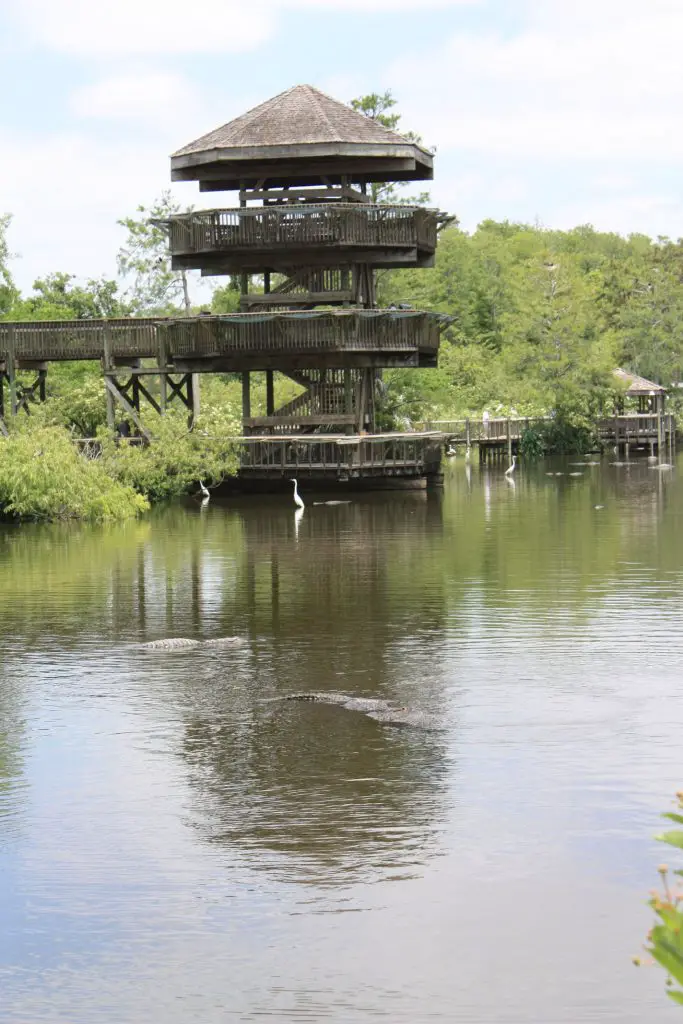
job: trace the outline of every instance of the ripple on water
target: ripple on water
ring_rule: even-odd
[[[212,505],[210,517],[174,508],[127,527],[75,530],[28,529],[0,536],[0,622],[0,896],[2,903],[3,1014],[14,1024],[222,1021],[454,1021],[661,1024],[672,1018],[657,971],[633,972],[629,960],[648,928],[647,892],[656,881],[658,817],[680,780],[683,553],[678,542],[679,479],[632,466],[627,474],[594,466],[581,478],[551,480],[522,465],[513,491],[496,473],[450,467],[445,495],[362,496],[331,514],[310,508],[295,529],[290,507],[277,499]],[[270,700],[310,689],[395,700],[441,719],[443,733],[395,730],[339,707]],[[157,659],[141,652],[140,643],[161,637],[211,638],[229,634],[246,640],[236,648],[196,648]],[[504,954],[491,966],[491,934]]]

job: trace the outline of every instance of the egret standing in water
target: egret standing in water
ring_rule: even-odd
[[[505,472],[505,476],[511,476],[515,469],[516,463],[516,455],[513,455],[511,464]]]
[[[295,504],[298,508],[303,510],[306,507],[298,492],[297,483],[296,479],[292,478],[292,480],[294,487],[293,495]]]
[[[202,497],[202,504],[206,504],[210,498],[210,492],[206,487],[200,479],[199,484]]]

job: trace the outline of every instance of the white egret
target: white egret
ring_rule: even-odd
[[[449,443],[446,448],[445,453],[447,457],[453,457],[457,455],[457,450],[453,445]]]
[[[300,509],[305,509],[305,504],[298,493],[297,480],[292,477],[292,481],[294,486],[293,494],[295,505]]]
[[[513,455],[511,464],[505,472],[505,475],[508,476],[514,472],[516,464],[516,455]]]
[[[209,501],[210,497],[210,493],[204,484],[203,481],[199,480],[199,484],[202,497],[202,505],[204,505]]]

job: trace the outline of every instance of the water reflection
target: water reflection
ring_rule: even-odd
[[[421,494],[388,500],[308,509],[291,536],[293,517],[277,509],[268,514],[247,505],[240,510],[244,539],[242,556],[234,565],[235,583],[221,613],[231,621],[246,615],[247,633],[254,639],[251,658],[229,687],[209,684],[188,717],[183,753],[205,809],[197,827],[211,841],[237,846],[257,864],[291,879],[347,885],[353,875],[407,875],[436,850],[444,816],[445,750],[437,737],[415,731],[398,734],[361,715],[330,706],[272,700],[292,692],[332,690],[419,702],[439,712],[445,725],[449,714],[439,691],[439,644],[420,652],[409,677],[396,670],[397,651],[411,636],[442,631],[445,609],[444,590],[437,586],[426,601],[424,591],[397,593],[385,547],[402,548],[409,530],[415,558],[441,522],[441,502]]]
[[[656,972],[634,972],[629,963],[650,921],[645,900],[660,853],[650,840],[669,793],[680,787],[683,544],[680,540],[683,474],[650,470],[645,462],[594,466],[519,466],[512,487],[500,469],[455,461],[442,499],[418,495],[362,496],[347,506],[312,506],[296,519],[290,498],[166,509],[126,527],[0,529],[0,896],[4,906],[2,1018],[21,1024],[75,1020],[88,1022],[226,1020],[413,1021],[583,1021],[661,1024],[672,1018]],[[278,700],[293,691],[327,689],[396,700],[441,717],[444,733],[400,732],[342,709]],[[206,638],[239,634],[244,644],[154,656],[140,652],[140,642],[166,636]],[[491,972],[491,934],[506,953]]]

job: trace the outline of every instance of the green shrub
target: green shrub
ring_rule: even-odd
[[[104,429],[97,435],[101,445],[101,464],[111,477],[145,495],[153,502],[184,494],[201,479],[208,483],[217,483],[236,472],[238,467],[238,450],[232,438],[239,432],[236,422],[228,412],[214,409],[198,419],[192,431],[187,429],[186,415],[176,411],[147,422],[154,432],[148,445],[126,443],[116,440]]]
[[[671,999],[683,1006],[683,892],[678,888],[674,888],[676,879],[683,877],[683,870],[673,870],[674,881],[670,881],[668,866],[662,865],[659,869],[664,892],[654,894],[651,904],[659,921],[651,930],[648,950],[653,957],[667,972],[668,993]],[[677,829],[657,836],[659,840],[679,850],[683,850],[683,830]],[[683,793],[678,793],[678,812],[668,813],[664,817],[683,826]]]
[[[683,894],[678,879],[683,878],[683,870],[678,869],[671,872],[667,865],[660,865],[659,872],[663,889],[653,893],[650,905],[656,914],[657,920],[648,937],[647,951],[653,958],[667,973],[667,986],[669,998],[683,1006]],[[683,830],[677,829],[658,835],[657,839],[678,850],[683,850]],[[683,827],[683,792],[678,792],[677,797],[677,811],[663,815],[667,819]]]
[[[34,425],[28,420],[16,425],[8,437],[0,437],[0,513],[7,517],[36,520],[80,519],[97,521],[129,518],[149,508],[148,501],[131,487],[113,478],[100,460],[87,460],[81,456],[64,428]]]

